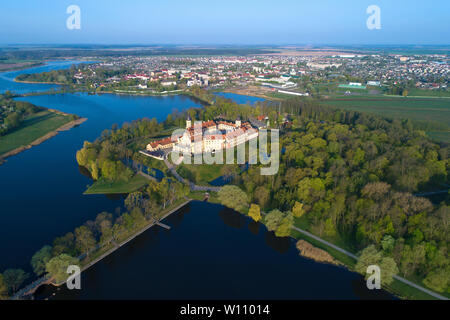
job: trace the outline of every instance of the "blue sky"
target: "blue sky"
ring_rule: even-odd
[[[0,5],[0,44],[32,44],[49,43],[76,44],[81,43],[118,44],[324,44],[450,44],[450,0],[368,0],[238,0],[98,0],[1,0]],[[81,8],[81,30],[67,30],[66,25],[67,15],[66,8],[73,3]],[[367,15],[366,8],[373,3],[381,8],[381,30],[368,30],[366,26]]]

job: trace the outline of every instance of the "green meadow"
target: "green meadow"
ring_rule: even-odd
[[[70,117],[59,114],[49,111],[42,111],[28,117],[21,123],[20,127],[0,138],[0,155],[15,149],[29,144],[39,138],[57,129],[63,125],[71,121]]]
[[[433,97],[427,98],[400,97],[386,96],[349,96],[347,97],[332,97],[322,101],[323,104],[332,106],[347,110],[366,112],[375,114],[390,118],[405,119],[411,119],[418,127],[427,131],[432,138],[446,142],[450,142],[450,99]]]

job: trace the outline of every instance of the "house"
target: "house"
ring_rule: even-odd
[[[146,147],[147,151],[156,151],[171,148],[174,146],[174,142],[172,141],[171,137],[167,137],[167,138],[149,143]]]

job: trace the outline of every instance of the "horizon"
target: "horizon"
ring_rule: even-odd
[[[236,0],[232,0],[225,3],[212,3],[201,0],[196,0],[186,3],[180,0],[175,0],[168,3],[160,3],[136,0],[124,5],[116,1],[99,0],[94,2],[85,0],[54,2],[50,0],[45,0],[35,3],[31,0],[21,0],[14,2],[0,3],[0,10],[5,13],[0,22],[0,45],[50,45],[61,44],[110,45],[114,43],[131,46],[139,44],[146,45],[156,44],[163,45],[239,45],[255,46],[270,45],[328,45],[332,46],[343,45],[450,45],[450,28],[446,14],[450,8],[450,3],[442,0],[426,3],[416,0],[410,1],[402,0],[391,2],[386,0],[370,1],[344,0],[339,2],[324,0],[318,3],[311,3],[289,0],[280,0],[275,4],[268,0],[240,2]],[[370,5],[379,5],[381,16],[381,28],[369,30],[366,23],[370,15],[366,11]],[[66,21],[70,15],[66,11],[70,5],[77,5],[80,9],[80,29],[70,30],[66,27]]]

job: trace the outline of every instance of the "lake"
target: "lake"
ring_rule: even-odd
[[[145,299],[210,298],[347,299],[393,297],[383,291],[371,292],[365,288],[365,283],[361,276],[340,267],[317,263],[299,256],[291,239],[278,239],[264,227],[233,211],[218,205],[202,202],[193,202],[164,221],[173,228],[165,230],[154,227],[85,272],[82,277],[83,291],[57,290],[56,299],[89,299],[130,298]],[[91,180],[83,174],[76,163],[75,154],[86,140],[91,141],[97,138],[103,130],[111,127],[115,123],[120,124],[144,117],[162,120],[174,109],[182,110],[199,104],[184,96],[156,97],[111,95],[88,95],[83,93],[48,95],[19,98],[35,104],[87,117],[88,121],[77,127],[61,133],[39,145],[10,158],[0,168],[0,200],[2,204],[0,215],[0,272],[7,268],[22,268],[30,272],[29,262],[33,254],[56,237],[73,230],[102,211],[113,212],[123,210],[123,200],[120,196],[82,195]],[[12,75],[31,71],[25,70],[0,74],[0,91],[9,90],[24,92],[49,89],[53,85],[36,85],[13,83]],[[71,64],[52,64],[30,70],[36,72],[46,71],[50,68],[64,68]],[[49,296],[54,289],[48,287],[41,290],[39,297]]]

